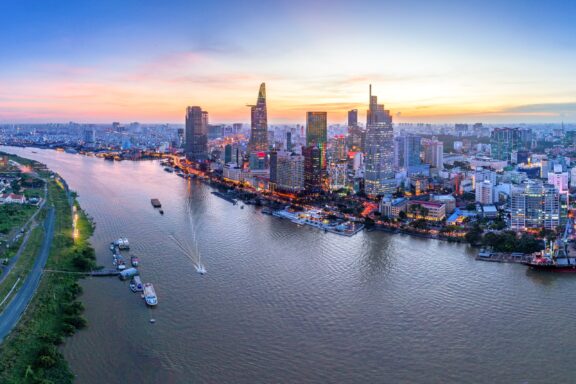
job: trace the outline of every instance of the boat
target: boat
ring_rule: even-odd
[[[130,289],[134,292],[139,292],[143,291],[143,285],[139,276],[137,275],[133,277],[130,282]]]
[[[161,209],[160,208],[159,212],[162,216],[164,213],[165,212]]]
[[[134,268],[128,268],[120,272],[119,278],[123,280],[139,275],[139,273],[138,269]]]
[[[117,269],[120,271],[122,271],[126,269],[126,266],[124,261],[122,260],[118,260],[117,265]]]
[[[161,208],[161,204],[159,200],[160,199],[154,198],[152,198],[151,201],[152,206],[155,208]]]
[[[125,236],[124,238],[120,238],[114,243],[118,248],[122,250],[126,250],[130,248],[129,242],[127,238]]]
[[[531,270],[552,272],[571,273],[576,273],[576,257],[569,257],[568,240],[571,234],[573,224],[571,219],[569,219],[563,237],[554,242],[552,241],[544,241],[544,249],[540,252],[536,253],[532,258],[522,264],[527,265]]]
[[[139,263],[139,258],[135,256],[132,256],[131,259],[131,265],[134,267],[138,267]]]
[[[173,168],[167,167],[166,167],[163,169],[167,172],[172,173],[174,172]]]
[[[143,288],[144,294],[143,292],[143,297],[145,300],[147,305],[152,306],[156,306],[158,302],[154,287],[151,283],[146,283]]]

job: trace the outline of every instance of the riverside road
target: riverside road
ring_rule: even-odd
[[[43,241],[42,246],[33,266],[24,283],[14,297],[0,316],[0,343],[7,336],[16,325],[33,297],[41,279],[42,273],[47,261],[50,251],[54,232],[55,214],[55,209],[51,207],[44,223],[45,235]]]

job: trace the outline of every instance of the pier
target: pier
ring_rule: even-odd
[[[58,270],[53,270],[45,269],[44,272],[51,273],[59,273],[74,274],[88,276],[102,277],[111,276],[118,276],[121,272],[115,269],[106,269],[96,270],[85,272],[66,271]]]

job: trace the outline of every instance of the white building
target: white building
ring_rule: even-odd
[[[477,181],[475,187],[475,201],[479,203],[484,205],[493,204],[494,200],[494,184],[489,180],[484,180],[480,182]]]

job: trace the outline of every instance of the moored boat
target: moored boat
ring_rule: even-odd
[[[134,292],[139,292],[144,290],[143,285],[139,276],[135,276],[131,279],[130,284],[130,289]]]
[[[133,267],[137,267],[139,264],[139,258],[135,256],[132,256],[131,259],[131,264]]]
[[[151,283],[147,283],[145,284],[144,285],[144,290],[143,297],[145,300],[147,305],[152,306],[156,306],[158,302],[158,301],[155,290],[152,284]]]

